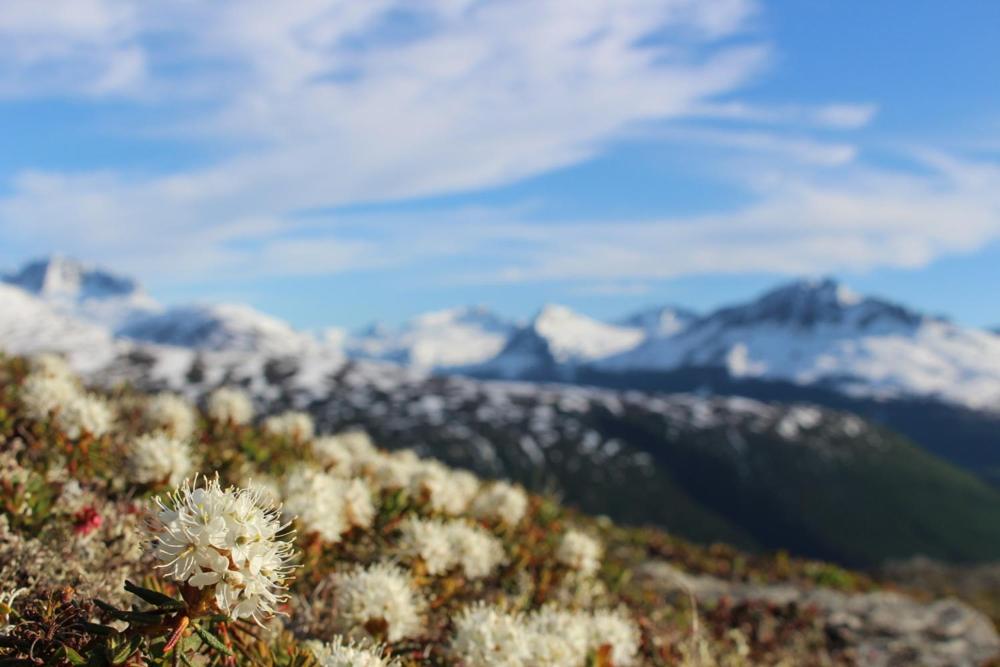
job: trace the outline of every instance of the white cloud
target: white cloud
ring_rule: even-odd
[[[1000,238],[1000,167],[992,163],[975,163],[935,154],[921,156],[928,173],[859,169],[845,173],[817,175],[791,171],[757,179],[757,201],[738,209],[712,215],[641,222],[566,223],[556,230],[536,226],[530,249],[498,271],[476,276],[487,282],[526,282],[544,280],[624,281],[674,277],[679,275],[736,272],[775,272],[793,274],[865,270],[877,267],[916,268],[949,254],[971,251]],[[523,228],[510,229],[510,236],[523,239]]]
[[[138,96],[145,108],[169,112],[143,115],[142,132],[179,134],[228,148],[229,155],[199,168],[157,175],[126,171],[64,173],[27,169],[14,176],[0,205],[0,231],[27,246],[53,238],[87,256],[160,257],[162,247],[172,248],[177,266],[201,267],[243,237],[260,238],[262,224],[272,241],[297,228],[296,212],[348,204],[472,190],[507,183],[591,157],[637,120],[670,118],[746,82],[763,65],[768,49],[760,42],[730,39],[741,35],[754,11],[752,0],[597,0],[581,3],[552,0],[436,0],[418,4],[397,0],[306,0],[278,5],[264,0],[210,3],[142,3],[119,0],[60,1],[58,8],[17,0],[0,20],[0,95]],[[144,119],[170,116],[169,127]]]
[[[835,130],[853,130],[867,126],[874,120],[878,112],[878,106],[874,104],[850,104],[844,103],[808,106],[804,105],[752,105],[741,102],[711,102],[699,106],[692,110],[692,114],[699,117],[758,124],[779,125],[793,125]]]
[[[765,155],[772,155],[785,160],[823,166],[835,166],[847,164],[855,159],[859,153],[857,147],[851,143],[824,141],[784,133],[735,130],[725,130],[697,127],[675,127],[653,133],[647,132],[640,136],[648,138],[657,138],[689,145],[705,144],[747,152],[756,156]]]
[[[870,125],[879,110],[875,104],[761,105],[728,102],[767,65],[770,48],[752,29],[755,5],[751,0],[431,0],[427,2],[322,0],[142,4],[125,0],[54,0],[55,4],[13,0],[0,13],[0,98],[62,95],[92,102],[131,96],[168,123],[142,123],[141,131],[217,145],[224,156],[197,168],[165,173],[142,171],[62,172],[25,168],[10,179],[0,200],[0,231],[9,245],[46,251],[53,239],[77,254],[144,274],[160,270],[182,278],[225,274],[309,274],[422,264],[433,267],[437,260],[473,256],[484,260],[477,279],[493,281],[580,280],[596,290],[642,289],[648,280],[685,274],[733,271],[807,272],[922,265],[944,254],[971,250],[1000,236],[1000,176],[995,165],[929,155],[923,172],[866,169],[855,141],[827,137]],[[378,231],[359,233],[360,222],[344,216],[302,215],[337,206],[470,191],[511,182],[589,158],[648,122],[677,119],[695,126],[663,131],[660,138],[734,148],[749,156],[746,184],[753,203],[708,215],[637,222],[531,223],[529,214],[469,221],[463,212],[377,221]]]
[[[144,57],[135,40],[137,27],[135,3],[116,0],[6,0],[0,12],[0,97],[26,97],[37,94],[94,95],[119,94],[139,86],[145,74]]]

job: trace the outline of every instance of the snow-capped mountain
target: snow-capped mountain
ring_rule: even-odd
[[[469,306],[431,312],[413,318],[398,328],[391,329],[380,325],[373,325],[346,340],[345,349],[351,357],[387,361],[422,369],[439,369],[480,363],[494,357],[503,347],[515,329],[515,324],[480,306]]]
[[[179,306],[160,313],[136,319],[117,330],[120,336],[132,340],[206,351],[250,352],[273,355],[296,355],[319,347],[319,341],[308,334],[297,331],[283,321],[266,315],[247,306],[231,304]]]
[[[942,319],[923,315],[891,302],[854,294],[832,280],[794,282],[776,289],[747,304],[723,308],[693,322],[677,334],[649,339],[635,348],[598,361],[593,365],[603,371],[666,371],[692,367],[723,367],[732,377],[769,379],[832,386],[855,396],[920,396],[937,398],[979,408],[1000,406],[1000,336],[986,331],[964,328]]]
[[[543,307],[529,323],[515,332],[497,356],[482,364],[466,369],[471,373],[488,375],[511,379],[531,379],[554,375],[558,377],[568,376],[578,366],[634,348],[645,336],[644,330],[638,327],[624,327],[601,322],[575,312],[564,306],[550,304]]]
[[[66,315],[29,293],[17,287],[0,283],[0,351],[24,354],[54,352],[66,355],[74,365],[84,371],[99,367],[114,356],[116,346],[110,333],[103,327]]]
[[[642,329],[647,337],[661,337],[676,334],[698,318],[697,314],[692,310],[676,306],[658,306],[639,311],[619,320],[617,324],[622,327]]]
[[[133,279],[115,274],[105,269],[82,263],[73,259],[56,256],[29,262],[19,270],[2,276],[2,280],[34,295],[61,313],[115,329],[135,318],[162,311],[162,307],[151,297]]]
[[[547,305],[526,325],[520,327],[480,306],[428,312],[395,329],[374,327],[353,336],[331,328],[324,338],[296,330],[286,323],[244,306],[224,304],[162,308],[134,280],[69,259],[55,257],[31,263],[4,278],[1,344],[12,351],[51,349],[74,353],[78,348],[92,350],[131,341],[199,351],[234,351],[289,357],[321,351],[324,357],[346,356],[401,364],[419,372],[440,371],[510,379],[590,382],[655,389],[693,389],[692,384],[656,383],[654,375],[709,368],[733,378],[783,382],[832,390],[857,397],[928,399],[976,409],[1000,410],[1000,334],[967,328],[880,299],[856,295],[832,280],[792,282],[750,301],[698,316],[685,309],[667,306],[645,310],[612,324],[595,320],[562,306]],[[642,384],[629,384],[636,373],[644,376]]]

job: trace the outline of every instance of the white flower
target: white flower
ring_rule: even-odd
[[[231,387],[223,387],[214,391],[210,396],[207,403],[207,412],[212,419],[221,422],[231,422],[235,424],[246,424],[253,418],[254,412],[252,403],[248,395],[242,390]]]
[[[589,614],[564,610],[550,606],[546,606],[530,615],[527,621],[533,658],[532,664],[542,667],[573,667],[584,664],[590,647],[590,638],[591,618]]]
[[[465,470],[450,470],[450,483],[452,486],[452,495],[455,499],[453,505],[446,507],[446,511],[454,515],[461,514],[467,511],[473,499],[479,491],[480,487],[480,480],[477,476],[470,472]]]
[[[523,489],[504,482],[500,481],[491,484],[479,493],[472,504],[471,510],[474,516],[492,521],[498,521],[512,526],[519,524],[527,509],[528,501],[527,496]]]
[[[460,566],[465,576],[470,579],[478,579],[488,576],[506,558],[502,544],[497,538],[478,527],[459,520],[444,522],[436,520],[426,520],[412,517],[403,525],[400,546],[402,553],[411,558],[420,558],[425,564],[428,574],[435,575],[443,574],[455,566]]]
[[[240,482],[241,486],[249,487],[253,491],[260,494],[260,496],[270,504],[277,505],[281,504],[282,500],[281,488],[277,481],[272,477],[265,475],[244,477]]]
[[[505,560],[505,553],[502,543],[494,536],[477,526],[473,526],[461,521],[454,521],[448,524],[449,539],[451,544],[455,560],[462,569],[465,576],[469,579],[479,579],[490,575],[496,567]]]
[[[372,491],[365,480],[358,478],[354,478],[343,482],[344,511],[346,520],[351,526],[361,528],[370,528],[374,522],[375,514],[375,509],[372,499]]]
[[[165,433],[154,433],[140,436],[133,441],[126,461],[129,478],[134,482],[142,484],[159,483],[164,482],[172,486],[177,486],[190,474],[192,467],[191,448],[187,441],[169,436]]]
[[[378,563],[364,568],[358,567],[346,574],[339,575],[336,582],[335,603],[342,632],[353,637],[361,638],[385,634],[377,638],[393,642],[419,634],[422,629],[421,614],[426,605],[415,590],[409,574],[397,566],[389,563]]]
[[[569,530],[564,534],[556,551],[556,559],[561,563],[585,575],[590,575],[596,572],[599,567],[603,549],[599,541],[584,533],[576,530]]]
[[[625,610],[608,611],[595,611],[591,617],[589,625],[589,644],[592,651],[604,646],[609,646],[612,663],[617,667],[625,667],[635,664],[640,644],[640,632]]]
[[[80,394],[80,388],[69,377],[33,373],[26,377],[21,387],[20,394],[21,400],[25,407],[26,411],[31,418],[39,421],[47,419]]]
[[[354,459],[363,459],[371,456],[377,453],[375,446],[367,432],[359,429],[350,429],[336,434],[332,438],[337,440],[341,446],[347,450]]]
[[[478,489],[478,479],[470,473],[453,471],[438,461],[426,460],[419,463],[412,472],[409,483],[411,496],[427,503],[433,510],[454,516],[464,512]]]
[[[452,534],[447,525],[440,521],[434,520],[426,520],[411,516],[403,525],[400,546],[402,553],[411,558],[418,558],[423,561],[428,574],[437,575],[445,573],[455,565],[456,560],[452,540]]]
[[[397,667],[399,662],[384,657],[384,653],[379,646],[369,647],[352,643],[346,643],[343,637],[338,636],[332,642],[325,644],[315,641],[306,641],[306,645],[316,657],[320,667]]]
[[[280,522],[278,509],[266,502],[258,491],[233,487],[222,489],[217,478],[189,481],[163,499],[155,498],[159,510],[149,523],[150,549],[167,577],[200,589],[210,589],[217,609],[234,619],[250,618],[259,623],[273,614],[276,606],[285,600],[285,584],[291,575],[292,544],[284,533],[287,525]]]
[[[53,353],[42,353],[32,358],[30,364],[32,373],[44,376],[65,379],[75,382],[76,376],[72,369],[68,363],[63,357]]]
[[[306,533],[316,533],[325,541],[335,543],[352,527],[369,528],[374,521],[375,511],[371,490],[363,479],[342,479],[303,464],[291,470],[284,480],[285,511],[290,515],[296,515]]]
[[[305,533],[317,533],[324,541],[334,543],[339,542],[341,537],[350,527],[346,514],[345,503],[345,481],[304,465],[289,472],[284,481],[283,495],[285,500],[284,509],[287,516],[296,515]]]
[[[57,421],[70,439],[80,438],[84,432],[98,438],[111,431],[114,420],[114,413],[110,404],[101,397],[91,394],[78,394],[59,408]]]
[[[462,610],[454,620],[455,629],[450,645],[451,652],[463,667],[534,667],[531,661],[533,644],[531,633],[525,625],[523,617],[479,602]]]
[[[288,411],[269,417],[264,421],[263,426],[268,433],[300,442],[311,440],[314,434],[314,423],[312,417],[307,413],[296,411]]]
[[[193,435],[197,421],[196,413],[190,403],[179,395],[164,392],[156,395],[148,401],[145,411],[146,418],[153,430],[162,430],[179,439],[188,439]]]
[[[350,476],[354,470],[355,458],[351,451],[345,445],[343,439],[338,436],[324,436],[315,439],[311,446],[314,455],[322,467],[329,473],[344,477]]]
[[[412,479],[420,468],[421,462],[411,450],[401,450],[391,454],[385,453],[377,453],[364,462],[363,468],[371,477],[375,486],[380,490],[396,491],[402,489],[408,489]]]

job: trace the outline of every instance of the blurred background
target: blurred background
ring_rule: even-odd
[[[511,478],[588,511],[633,524],[651,524],[697,542],[725,542],[750,551],[783,551],[901,577],[943,577],[943,586],[981,593],[1000,559],[1000,93],[994,77],[1000,50],[1000,4],[986,3],[705,0],[344,2],[136,3],[112,0],[11,1],[0,12],[0,345],[11,353],[62,352],[87,376],[200,395],[221,384],[241,383],[266,409],[306,408],[328,429],[362,425],[389,447],[409,447],[489,477]]]

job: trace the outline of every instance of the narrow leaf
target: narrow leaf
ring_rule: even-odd
[[[126,590],[147,602],[157,607],[169,607],[173,609],[179,609],[185,607],[182,602],[160,592],[139,586],[130,581],[126,580],[125,585]]]
[[[210,632],[199,625],[195,624],[193,627],[201,639],[212,648],[229,656],[234,655],[232,651],[216,637]]]
[[[63,656],[71,665],[87,665],[87,660],[73,648],[64,645],[62,648],[63,650]]]
[[[109,636],[117,633],[118,631],[113,627],[105,625],[87,622],[81,622],[81,626],[90,634],[105,636]]]

